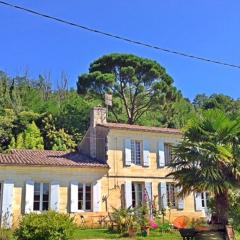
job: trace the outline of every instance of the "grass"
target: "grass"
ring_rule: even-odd
[[[124,237],[123,238],[120,234],[109,232],[108,230],[104,229],[78,229],[74,237],[75,237],[75,240],[86,239],[119,239],[126,240],[130,238]],[[143,237],[139,236],[135,239],[139,240],[142,239],[155,240],[159,239],[164,240],[178,240],[182,239],[179,233],[180,232],[162,233],[161,233],[157,230],[152,230],[149,237]]]

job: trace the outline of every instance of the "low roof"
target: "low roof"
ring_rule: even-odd
[[[104,123],[102,124],[98,124],[98,126],[100,126],[105,127],[110,129],[125,130],[139,131],[148,132],[160,133],[169,134],[174,134],[181,135],[182,133],[182,131],[180,129],[168,128],[152,127],[136,125],[127,124],[119,123]]]
[[[107,164],[98,160],[90,158],[77,152],[73,152],[71,153],[63,151],[40,150],[27,150],[19,149],[17,150],[13,150],[9,153],[4,153],[0,154],[0,166],[3,165],[27,166],[33,166],[66,167],[80,167],[78,168],[87,167],[108,167]]]

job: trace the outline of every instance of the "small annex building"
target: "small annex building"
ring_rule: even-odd
[[[175,186],[173,179],[166,177],[170,170],[167,166],[171,160],[172,155],[171,148],[181,140],[182,134],[180,130],[176,129],[152,127],[115,123],[108,123],[106,119],[106,108],[96,107],[91,111],[90,126],[78,148],[78,152],[72,153],[59,151],[39,150],[13,150],[9,153],[0,155],[0,210],[1,224],[7,227],[16,226],[22,215],[32,212],[40,212],[48,210],[52,210],[71,214],[76,216],[76,221],[81,222],[81,215],[90,223],[98,223],[99,219],[111,212],[112,208],[127,207],[135,207],[141,205],[146,194],[152,205],[158,209],[164,208],[171,209],[171,220],[183,215],[193,218],[204,217],[207,203],[206,193],[193,193],[183,199],[177,196],[178,190]]]

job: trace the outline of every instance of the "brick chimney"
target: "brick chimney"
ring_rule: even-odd
[[[97,139],[97,135],[96,126],[97,124],[106,123],[107,121],[107,109],[102,107],[95,107],[91,110],[90,117],[90,155],[92,158],[96,158]]]

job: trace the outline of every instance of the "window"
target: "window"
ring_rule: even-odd
[[[142,141],[135,140],[131,140],[131,162],[134,164],[138,165],[142,165]]]
[[[201,200],[202,208],[206,208],[208,204],[208,201],[209,197],[208,193],[204,192],[202,192],[201,195]]]
[[[132,183],[132,207],[136,207],[141,206],[144,198],[144,187],[143,183]]]
[[[78,210],[88,210],[88,211],[92,209],[92,188],[91,184],[78,184]]]
[[[45,183],[34,183],[34,197],[33,210],[36,211],[47,211],[49,208],[49,184]]]
[[[168,143],[165,143],[164,146],[165,160],[165,165],[169,165],[171,162],[173,158],[172,147],[172,145]]]
[[[175,184],[173,183],[168,183],[166,184],[167,190],[167,205],[172,208],[173,208],[177,207],[176,194],[177,191],[176,190]]]

